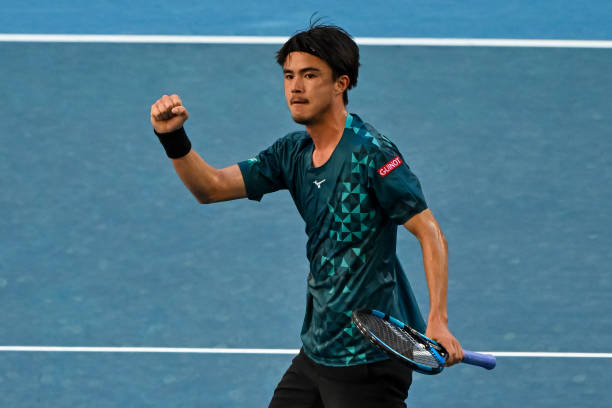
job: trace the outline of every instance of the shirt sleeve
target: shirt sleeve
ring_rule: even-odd
[[[398,225],[403,224],[413,216],[428,208],[419,180],[411,170],[394,144],[388,142],[382,144],[377,150],[374,156],[374,165],[369,174],[370,182],[378,202],[387,215]]]
[[[240,169],[243,177],[247,193],[247,197],[252,200],[260,201],[265,194],[287,188],[286,181],[283,171],[284,139],[279,139],[271,146],[253,158],[237,163]]]

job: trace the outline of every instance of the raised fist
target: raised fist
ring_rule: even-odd
[[[151,122],[156,132],[161,133],[168,133],[181,128],[186,120],[188,119],[189,115],[178,95],[174,94],[170,96],[164,95],[151,106]]]

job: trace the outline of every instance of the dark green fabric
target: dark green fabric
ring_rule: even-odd
[[[393,143],[356,115],[348,114],[343,135],[331,157],[325,164],[317,168],[312,167],[313,142],[306,132],[294,132],[276,141],[272,146],[255,157],[239,164],[245,182],[248,198],[259,201],[264,194],[283,189],[288,189],[306,225],[307,241],[307,257],[310,262],[310,272],[308,280],[306,313],[301,335],[305,352],[316,362],[333,366],[362,364],[387,358],[360,335],[350,319],[351,311],[363,307],[379,309],[396,317],[418,330],[425,331],[425,325],[409,283],[396,256],[397,226],[427,208],[418,179],[404,162],[396,167],[386,165],[394,160],[396,165],[402,157]]]

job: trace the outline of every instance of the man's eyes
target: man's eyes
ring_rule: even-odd
[[[316,78],[317,75],[313,73],[308,73],[304,74],[304,76],[305,78],[310,79]],[[284,78],[289,80],[294,78],[294,75],[292,74],[286,74],[285,73]]]

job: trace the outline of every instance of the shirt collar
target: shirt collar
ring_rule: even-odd
[[[352,113],[348,113],[346,119],[345,124],[345,128],[354,129],[358,129],[362,127],[363,126],[363,122],[360,117],[356,114]]]

